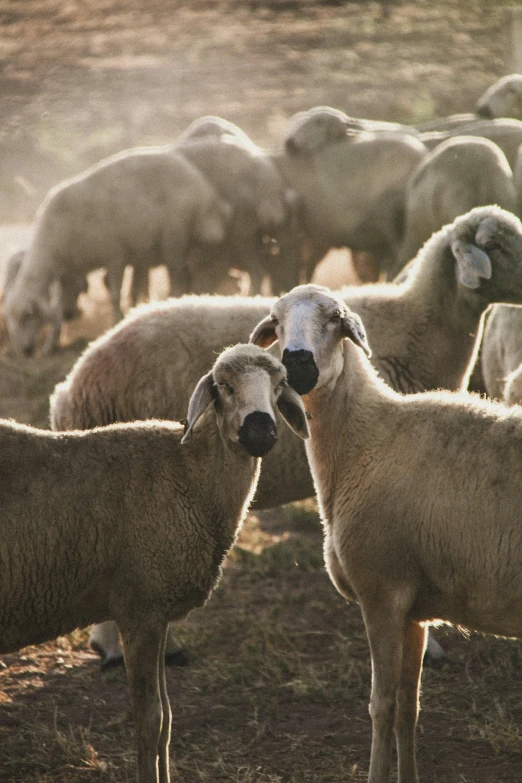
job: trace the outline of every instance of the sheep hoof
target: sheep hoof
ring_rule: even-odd
[[[179,649],[172,652],[167,652],[165,656],[165,663],[169,666],[185,666],[189,663],[189,659],[186,653],[183,649]]]

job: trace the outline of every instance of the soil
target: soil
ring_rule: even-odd
[[[27,243],[36,209],[49,186],[124,147],[172,141],[195,117],[215,113],[235,122],[263,146],[277,145],[291,113],[320,104],[334,105],[353,115],[412,123],[455,112],[472,111],[476,98],[507,69],[503,4],[494,0],[405,0],[393,4],[387,18],[380,3],[300,0],[193,0],[187,3],[163,0],[0,0],[0,259],[0,264],[12,251]],[[366,780],[371,734],[368,706],[370,679],[368,648],[358,606],[345,604],[332,587],[322,565],[321,531],[313,501],[249,516],[239,544],[227,561],[223,580],[209,604],[189,617],[178,632],[189,654],[189,665],[167,671],[174,719],[171,755],[186,783],[342,783]],[[125,673],[122,669],[102,672],[83,631],[0,658],[0,781],[8,783],[121,782],[135,779],[135,744]],[[425,667],[418,736],[420,775],[424,783],[522,783],[522,703],[520,699],[522,648],[518,641],[464,635],[445,627],[434,630],[448,657],[437,667]],[[96,274],[82,303],[83,316],[68,326],[61,351],[53,357],[21,361],[10,356],[4,331],[0,330],[0,415],[47,428],[49,395],[87,343],[111,324],[107,300]]]

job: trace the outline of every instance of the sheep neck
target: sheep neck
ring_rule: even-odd
[[[414,313],[414,328],[409,336],[414,344],[408,346],[412,375],[417,382],[416,387],[397,390],[408,392],[443,388],[454,390],[466,387],[470,371],[476,358],[483,327],[483,315],[489,303],[478,291],[471,291],[458,284],[455,272],[455,261],[449,247],[446,235],[442,234],[433,238],[421,253],[417,267],[409,281],[403,284],[400,298],[405,302],[411,302],[410,312]]]
[[[346,495],[357,488],[359,471],[367,471],[371,464],[371,442],[383,413],[383,405],[392,404],[396,395],[379,377],[367,360],[362,356],[362,352],[349,341],[344,341],[342,348],[344,353],[343,369],[334,381],[303,397],[304,405],[311,415],[310,425],[311,437],[305,444],[323,521],[327,530],[331,529],[338,512],[339,503],[343,503]],[[342,493],[336,490],[342,480]]]
[[[262,460],[249,456],[242,447],[222,437],[214,410],[210,408],[205,415],[201,427],[197,428],[186,448],[191,448],[191,458],[190,463],[193,467],[193,485],[198,488],[198,497],[200,505],[207,510],[209,522],[212,527],[212,535],[219,540],[218,548],[226,551],[232,546],[240,526],[246,514],[256,488]]]

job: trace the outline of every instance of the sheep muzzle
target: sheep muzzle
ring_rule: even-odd
[[[298,394],[303,395],[311,391],[317,383],[319,376],[319,372],[312,352],[304,349],[294,350],[284,349],[282,357],[282,362],[287,371],[287,379],[289,384]]]
[[[241,446],[253,457],[262,457],[266,455],[276,443],[277,439],[277,430],[275,422],[271,416],[267,412],[254,411],[246,416],[239,430],[239,435],[238,439]]]

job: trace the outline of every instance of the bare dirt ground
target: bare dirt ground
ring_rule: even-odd
[[[171,141],[193,118],[216,113],[241,125],[260,145],[276,145],[291,113],[314,105],[330,104],[358,116],[413,122],[472,108],[475,100],[506,68],[502,4],[493,0],[403,0],[384,21],[379,3],[314,2],[310,0],[196,0],[184,4],[169,0],[0,0],[0,223],[0,262],[25,241],[38,204],[50,185],[123,147]],[[341,783],[366,780],[371,730],[367,707],[370,681],[369,656],[358,606],[346,606],[330,584],[322,564],[321,531],[312,501],[250,516],[214,598],[179,629],[191,663],[167,673],[174,718],[172,752],[182,779],[188,783]],[[123,670],[100,673],[97,656],[86,647],[87,631],[0,658],[0,781],[22,783],[133,781],[135,754],[127,686]],[[434,631],[449,655],[441,667],[425,669],[418,741],[422,783],[522,783],[522,704],[520,696],[522,647],[518,641],[464,636],[449,628]],[[45,360],[21,361],[8,356],[4,332],[0,336],[0,415],[47,427],[48,396],[57,381],[63,378],[84,344],[110,324],[106,299],[95,276],[80,319],[67,328],[62,352]]]

